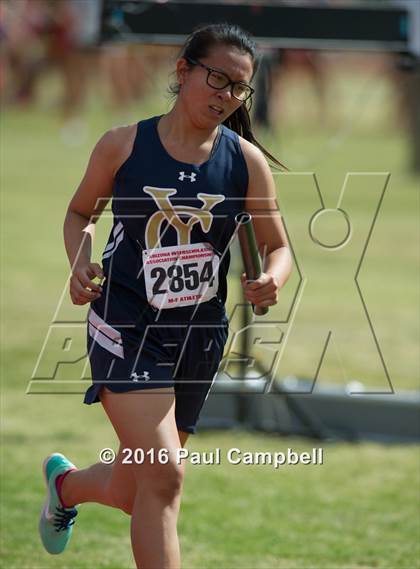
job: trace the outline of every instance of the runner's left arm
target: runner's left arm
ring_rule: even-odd
[[[264,262],[263,271],[259,279],[248,284],[244,273],[241,277],[245,298],[256,306],[270,306],[276,304],[278,299],[278,291],[284,286],[290,275],[292,268],[292,256],[276,198],[276,192],[274,180],[268,164],[262,152],[256,147],[247,141],[240,139],[245,159],[247,163],[249,179],[245,205],[246,211],[251,214],[258,248]]]

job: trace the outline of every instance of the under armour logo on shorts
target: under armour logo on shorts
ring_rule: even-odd
[[[130,377],[135,382],[139,382],[140,379],[144,379],[145,381],[149,381],[150,379],[150,374],[148,371],[144,371],[143,373],[139,375],[135,372],[132,373]]]
[[[178,180],[182,181],[186,178],[190,179],[190,182],[195,182],[196,180],[197,174],[194,172],[193,172],[189,175],[185,174],[184,170],[183,172],[182,170],[180,173],[179,171],[179,176]]]

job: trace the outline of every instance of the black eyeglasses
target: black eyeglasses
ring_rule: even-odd
[[[207,70],[208,73],[206,83],[211,87],[218,90],[224,89],[228,86],[230,86],[231,93],[233,97],[242,102],[248,100],[254,92],[254,89],[246,83],[240,82],[235,82],[230,79],[228,75],[216,69],[210,67],[198,61],[187,57],[186,59],[189,63],[200,66]]]

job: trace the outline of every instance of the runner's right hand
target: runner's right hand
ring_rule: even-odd
[[[70,280],[70,294],[73,304],[78,305],[83,305],[94,300],[95,300],[101,296],[102,287],[94,282],[93,279],[97,277],[102,280],[104,277],[103,271],[100,265],[96,263],[88,263],[88,264],[76,266]]]

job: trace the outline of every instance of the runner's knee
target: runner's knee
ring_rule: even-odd
[[[157,462],[150,464],[144,469],[141,464],[134,468],[134,473],[137,492],[144,493],[149,493],[160,498],[169,503],[178,497],[182,491],[184,476],[184,469],[182,464],[178,464],[172,460],[164,464]]]

